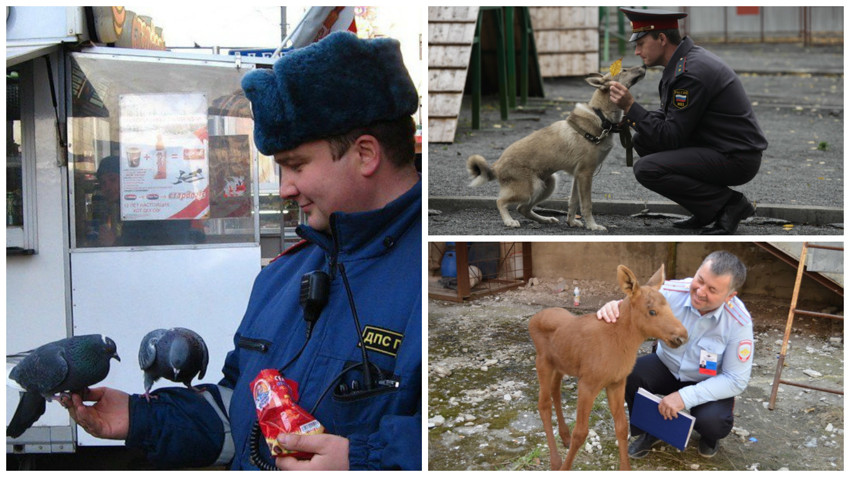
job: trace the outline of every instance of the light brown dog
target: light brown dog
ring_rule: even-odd
[[[584,443],[588,434],[589,416],[596,396],[605,387],[619,446],[620,470],[629,470],[628,445],[628,422],[624,408],[626,379],[634,366],[640,345],[649,337],[661,339],[673,349],[688,341],[687,330],[673,314],[666,300],[659,290],[664,282],[664,269],[663,264],[644,287],[639,285],[635,276],[627,267],[620,265],[617,270],[619,284],[627,296],[620,304],[618,320],[614,323],[607,323],[597,318],[595,313],[577,316],[562,308],[545,309],[532,316],[529,325],[529,331],[537,352],[536,365],[540,388],[539,393],[538,408],[547,437],[551,470],[569,470],[577,452]],[[575,425],[571,435],[565,422],[561,405],[561,380],[565,374],[578,377],[578,396]],[[551,418],[553,404],[556,411],[559,435],[569,450],[563,465],[555,443]]]
[[[564,171],[573,176],[568,212],[568,225],[578,227],[583,225],[575,216],[579,201],[587,229],[605,231],[605,227],[596,223],[592,215],[591,188],[593,176],[613,147],[612,129],[620,122],[622,111],[609,99],[609,88],[612,81],[616,81],[629,88],[645,76],[645,66],[636,66],[622,69],[616,77],[612,77],[610,71],[603,76],[595,72],[586,78],[586,82],[597,89],[588,104],[578,103],[567,119],[558,121],[519,140],[509,146],[491,168],[484,157],[477,155],[470,156],[467,161],[467,170],[473,180],[469,185],[474,187],[497,178],[500,185],[497,207],[506,226],[519,227],[520,223],[509,215],[508,206],[517,203],[519,212],[530,219],[543,223],[558,223],[558,218],[540,216],[532,210],[534,206],[547,199],[557,187],[557,171]]]

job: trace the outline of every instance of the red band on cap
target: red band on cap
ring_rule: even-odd
[[[637,33],[656,30],[678,29],[678,19],[665,19],[657,19],[642,21],[632,21],[631,24],[633,33]]]

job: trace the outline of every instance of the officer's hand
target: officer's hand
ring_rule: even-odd
[[[286,450],[314,453],[313,457],[308,460],[299,460],[293,457],[276,457],[276,467],[281,470],[349,470],[349,442],[346,438],[331,434],[304,435],[294,434],[279,434],[278,441]]]
[[[73,394],[60,398],[60,404],[68,410],[71,418],[92,436],[107,439],[116,439],[123,440],[127,438],[129,426],[129,395],[122,391],[105,387],[100,387],[87,390],[82,394]],[[96,402],[91,406],[86,406],[84,402]]]
[[[678,391],[664,397],[659,404],[659,411],[666,421],[678,417],[677,413],[685,408],[684,403]]]
[[[605,304],[601,309],[597,311],[597,318],[605,321],[609,323],[613,323],[616,322],[619,315],[619,303],[623,300],[615,300]]]
[[[609,96],[612,102],[616,104],[621,109],[622,109],[627,113],[635,101],[628,88],[617,82],[612,82],[609,91]]]

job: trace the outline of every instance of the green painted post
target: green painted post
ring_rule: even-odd
[[[618,24],[618,48],[620,56],[625,56],[626,50],[625,22],[624,15],[618,8],[617,12]]]
[[[610,58],[609,45],[610,39],[609,24],[608,11],[607,7],[599,7],[599,12],[600,22],[604,24],[603,33],[603,63],[608,63]]]
[[[505,36],[504,19],[503,10],[500,8],[493,10],[496,16],[497,40],[497,66],[498,84],[501,119],[506,121],[508,118],[507,82]]]
[[[529,93],[529,35],[533,34],[530,24],[530,13],[527,7],[520,7],[519,13],[522,17],[521,24],[521,41],[520,64],[520,104],[526,107]]]
[[[504,7],[505,19],[505,29],[506,33],[505,38],[507,74],[507,95],[509,108],[515,109],[517,105],[516,96],[516,55],[515,46],[514,23],[514,7]]]
[[[472,129],[480,129],[481,86],[481,54],[480,34],[481,24],[483,17],[483,11],[479,11],[479,15],[474,36],[470,61],[471,80],[472,88]]]

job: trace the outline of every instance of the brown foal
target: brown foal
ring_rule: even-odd
[[[687,342],[687,331],[673,313],[659,290],[665,280],[663,264],[644,287],[639,284],[634,274],[625,266],[619,265],[617,271],[619,284],[627,297],[619,304],[619,317],[615,323],[608,323],[597,318],[595,313],[577,316],[562,308],[548,308],[537,313],[530,319],[529,330],[537,352],[536,365],[540,386],[538,408],[547,437],[551,469],[569,470],[579,449],[584,443],[588,434],[589,416],[594,400],[601,390],[605,387],[610,409],[613,416],[619,449],[620,470],[630,470],[628,451],[628,423],[624,407],[626,379],[634,366],[640,345],[650,337],[658,338],[674,348]],[[578,399],[575,425],[571,435],[565,422],[561,405],[561,381],[564,374],[578,377]],[[559,435],[569,450],[563,466],[554,439],[551,415],[553,404],[556,411]]]

